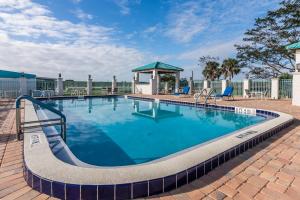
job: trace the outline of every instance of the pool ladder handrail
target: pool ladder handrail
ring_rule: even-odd
[[[206,94],[204,106],[208,105],[207,104],[208,99],[211,97],[212,97],[213,94],[214,96],[213,95],[215,106],[216,104],[216,90],[213,88],[211,88],[211,89],[207,95]]]
[[[199,93],[195,93],[194,96],[195,102],[195,106],[197,106],[198,101],[201,97],[204,91],[208,92],[207,91],[206,89],[202,89]]]
[[[208,99],[213,95],[215,105],[216,105],[216,93],[215,89],[211,88],[208,93],[205,97],[204,106],[208,105],[207,104]],[[195,96],[195,106],[197,106],[198,101],[205,90],[207,94],[207,89],[203,89],[202,91]]]
[[[66,118],[64,114],[60,111],[36,99],[28,95],[22,95],[17,98],[15,102],[16,106],[16,119],[17,139],[19,140],[21,139],[21,135],[24,131],[25,127],[27,129],[31,129],[41,127],[51,126],[60,125],[61,129],[61,131],[60,135],[65,142],[66,140]],[[54,113],[61,117],[60,118],[52,119],[41,120],[26,122],[21,122],[21,114],[20,109],[21,111],[21,100],[27,100],[32,102],[32,103],[37,105]],[[28,126],[24,126],[28,124],[30,125]]]

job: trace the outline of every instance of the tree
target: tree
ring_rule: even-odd
[[[294,57],[293,52],[286,49],[285,46],[292,43],[298,42],[300,39],[300,0],[286,0],[280,3],[281,7],[273,11],[269,11],[265,17],[257,18],[253,28],[245,32],[245,36],[243,39],[244,43],[241,45],[235,45],[237,50],[237,60],[250,69],[249,73],[255,77],[273,77],[277,75],[294,69]]]
[[[234,75],[238,74],[241,70],[241,67],[236,59],[232,58],[228,58],[224,60],[223,61],[223,65],[222,63],[221,70],[222,74],[226,80],[228,77],[230,81],[234,76]]]
[[[207,79],[212,81],[216,79],[219,79],[221,75],[221,71],[219,67],[220,64],[218,62],[212,61],[208,61],[210,62],[207,62],[205,67],[203,71],[202,72],[203,76]]]
[[[276,76],[275,75],[270,73],[269,72],[264,70],[263,68],[259,67],[251,67],[247,73],[245,73],[246,78],[249,79],[266,79],[272,77]]]
[[[282,73],[279,77],[279,79],[292,79],[293,76],[291,74],[287,73]]]
[[[219,68],[220,64],[216,61],[218,61],[218,58],[209,56],[204,56],[199,58],[199,64],[197,65],[203,65],[204,67],[202,73],[205,78],[205,79],[212,80],[219,79],[221,75],[221,69]]]
[[[175,77],[173,75],[167,74],[163,74],[165,75],[162,75],[160,80],[163,82],[168,82],[169,84],[169,85],[173,86],[171,85],[175,85]]]

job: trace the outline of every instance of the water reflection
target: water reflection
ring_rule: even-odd
[[[94,98],[89,98],[88,101],[88,112],[91,113],[93,108],[92,99]]]
[[[237,114],[233,112],[219,110],[213,109],[196,109],[195,112],[197,118],[205,123],[216,125],[215,124],[221,123],[221,121],[234,124],[234,127],[237,129],[243,128],[243,127],[252,125],[253,123],[254,122],[250,119],[253,119],[253,116],[244,115],[240,114]]]
[[[63,100],[58,100],[58,105],[59,111],[63,112]]]
[[[108,98],[108,102],[112,103],[113,112],[114,111],[116,111],[117,106],[118,102],[118,99],[116,98]]]
[[[145,109],[144,106],[143,106],[140,105],[141,101],[135,100],[134,99],[133,104],[134,112],[132,112],[132,115],[143,117],[155,120],[156,121],[158,121],[162,119],[169,118],[180,117],[184,115],[180,112],[180,106],[178,105],[171,106],[169,110],[161,108],[160,103],[154,102],[148,102],[149,104],[148,108]],[[144,105],[144,101],[143,104]]]

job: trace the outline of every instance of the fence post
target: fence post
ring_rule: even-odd
[[[250,80],[248,79],[244,79],[243,84],[243,96],[244,98],[248,98],[248,96],[246,92],[246,90],[250,91]]]
[[[228,85],[229,81],[227,80],[222,80],[221,83],[222,90],[222,94],[223,94],[225,90]]]
[[[116,76],[113,76],[112,85],[112,89],[111,90],[112,94],[115,94],[117,87],[117,83]]]
[[[204,80],[203,83],[203,89],[205,89],[210,88],[210,84],[211,85],[209,80]]]
[[[61,75],[61,74],[60,72],[57,80],[57,86],[56,91],[58,96],[63,96],[63,92],[64,94],[63,89],[63,79]]]
[[[274,99],[278,99],[279,97],[279,80],[278,78],[275,78],[271,79],[271,98]]]
[[[87,95],[92,95],[92,80],[91,75],[88,75],[87,86]]]
[[[189,94],[193,94],[194,90],[194,84],[193,77],[190,77],[190,79],[188,83],[189,87],[190,87]]]

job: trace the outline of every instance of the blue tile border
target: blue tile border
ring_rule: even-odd
[[[203,176],[219,166],[240,154],[252,148],[261,142],[276,134],[293,123],[293,120],[288,122],[265,132],[217,155],[193,167],[175,174],[157,179],[140,182],[131,183],[114,185],[85,185],[64,183],[48,180],[33,173],[28,168],[24,160],[23,159],[24,165],[23,175],[29,186],[38,191],[61,199],[95,199],[100,200],[105,199],[105,200],[141,198],[162,193],[167,192],[189,183]],[[278,117],[278,114],[267,111],[257,110],[257,114],[270,115],[268,116]],[[162,102],[191,106],[193,103],[186,102],[182,103],[174,101],[164,100],[159,100]],[[234,107],[219,106],[209,105],[217,109],[230,111],[234,111]],[[147,98],[137,98],[149,101],[153,101],[153,99]],[[129,95],[128,98],[132,98]]]

